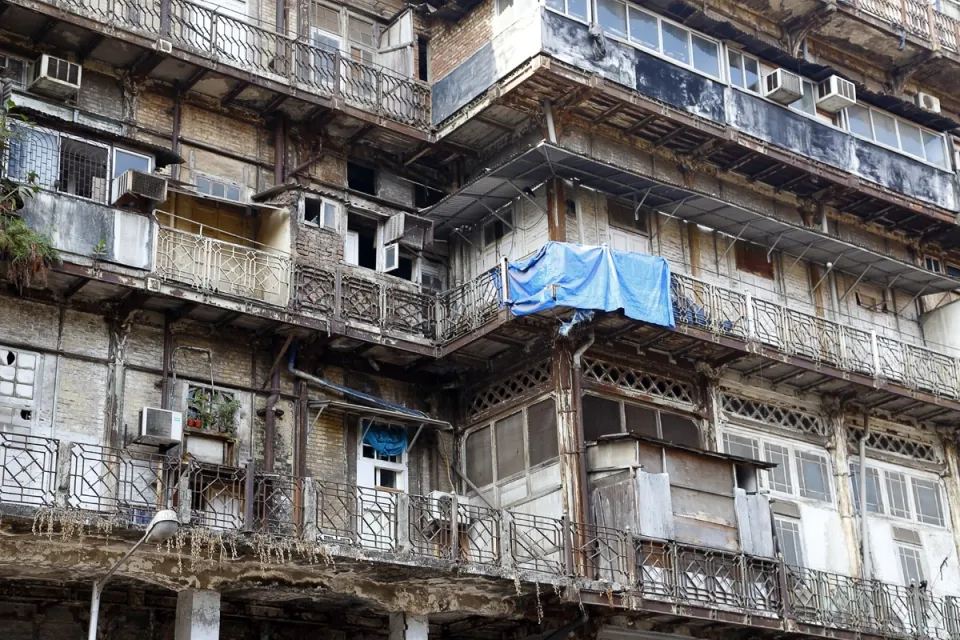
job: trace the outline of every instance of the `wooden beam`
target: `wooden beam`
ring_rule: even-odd
[[[130,69],[130,75],[135,78],[146,78],[164,61],[165,56],[156,52],[148,51],[135,62]]]
[[[197,83],[204,78],[207,72],[207,69],[201,68],[187,79],[182,85],[178,84],[177,87],[180,91],[185,93],[192,90]]]
[[[49,17],[43,21],[38,29],[31,34],[30,41],[35,45],[40,44],[52,30],[59,20],[54,17]]]
[[[261,112],[261,116],[267,115],[278,109],[289,97],[287,94],[279,94],[267,104]]]
[[[86,284],[90,282],[90,279],[81,277],[69,285],[60,296],[62,300],[67,301],[76,295]]]
[[[104,34],[94,34],[83,48],[77,52],[77,58],[82,64],[107,38]],[[0,11],[0,15],[2,15],[2,11]]]
[[[235,100],[246,88],[250,86],[250,82],[240,81],[221,98],[220,103],[221,107],[227,106]]]
[[[618,102],[612,106],[600,113],[593,121],[594,124],[600,124],[605,121],[609,118],[616,114],[624,108],[624,103]]]
[[[659,114],[651,113],[644,117],[624,131],[624,135],[632,135],[647,125],[659,118]]]

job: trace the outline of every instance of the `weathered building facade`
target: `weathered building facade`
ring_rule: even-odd
[[[0,6],[0,47],[6,116],[2,169],[5,189],[32,183],[31,195],[4,201],[3,220],[22,220],[60,252],[30,283],[16,277],[14,250],[0,247],[7,272],[0,307],[0,638],[80,638],[89,633],[91,588],[137,542],[158,510],[173,509],[181,527],[172,540],[139,548],[105,584],[94,638],[126,638],[517,638],[792,637],[960,639],[960,229],[960,124],[960,8],[951,1],[505,0],[364,0],[347,4],[323,0],[5,0]]]

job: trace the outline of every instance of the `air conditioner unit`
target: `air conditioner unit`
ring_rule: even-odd
[[[764,76],[764,93],[765,97],[785,105],[790,104],[801,98],[803,94],[802,80],[798,75],[784,69],[778,69]]]
[[[429,493],[428,510],[430,519],[435,521],[450,522],[452,511],[452,507],[454,500],[454,494],[441,491],[433,491]],[[466,497],[457,496],[458,506],[458,526],[461,524],[469,524],[470,520],[469,505]]]
[[[929,112],[939,114],[941,111],[940,100],[935,96],[922,92],[916,93],[916,102],[917,106]]]
[[[150,200],[159,203],[167,200],[167,182],[166,178],[156,175],[142,172],[130,169],[116,178],[117,183],[116,196],[114,206],[121,206],[137,204],[140,199]]]
[[[183,421],[181,412],[149,407],[141,409],[140,418],[140,427],[139,436],[135,439],[135,443],[160,446],[181,443],[183,434]]]
[[[838,76],[834,75],[820,82],[817,89],[817,108],[829,113],[836,113],[847,107],[856,104],[856,93],[854,83]]]
[[[61,99],[71,99],[76,97],[81,85],[82,67],[78,64],[54,57],[44,53],[33,65],[32,72],[28,89],[33,92]]]

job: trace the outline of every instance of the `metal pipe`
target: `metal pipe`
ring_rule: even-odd
[[[579,369],[581,365],[581,359],[583,355],[595,342],[595,333],[591,330],[586,341],[573,353],[573,363],[576,369]]]
[[[284,170],[286,149],[285,148],[284,123],[284,119],[282,114],[278,114],[274,127],[274,186],[282,185],[284,181]],[[284,0],[277,0],[279,6]]]
[[[551,101],[547,100],[543,102],[545,118],[547,129],[549,142],[552,144],[556,144],[557,138],[552,106]]]
[[[172,329],[170,325],[169,316],[165,313],[164,318],[163,349],[162,364],[161,399],[161,409],[171,409],[170,394],[170,385],[169,381],[171,358],[171,349],[173,341],[172,333]]]
[[[91,599],[90,620],[88,631],[88,640],[97,640],[97,631],[100,603],[100,597],[103,589],[107,581],[146,540],[151,531],[148,529],[140,540],[116,563],[115,563],[101,579],[94,582]]]
[[[179,155],[179,151],[181,132],[181,111],[182,95],[179,89],[174,96],[173,115],[171,142],[171,149],[173,153]],[[171,168],[171,175],[176,180],[180,180],[180,164],[174,164]],[[163,0],[169,6],[169,0]]]
[[[264,426],[264,471],[267,473],[272,473],[274,469],[274,443],[276,436],[276,405],[279,398],[279,367],[274,367],[272,376],[271,395],[267,398],[265,411]]]
[[[864,412],[864,428],[859,444],[859,481],[860,525],[862,572],[864,580],[872,580],[872,569],[870,561],[868,538],[868,523],[866,498],[867,494],[866,485],[866,445],[868,436],[870,432],[870,416]]]

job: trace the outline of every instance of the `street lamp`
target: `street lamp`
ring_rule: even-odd
[[[167,540],[177,533],[180,523],[174,510],[166,509],[157,512],[148,525],[144,535],[119,561],[115,563],[101,579],[94,582],[91,600],[88,640],[96,640],[99,613],[100,597],[105,584],[109,579],[143,543],[150,542],[159,544]]]

